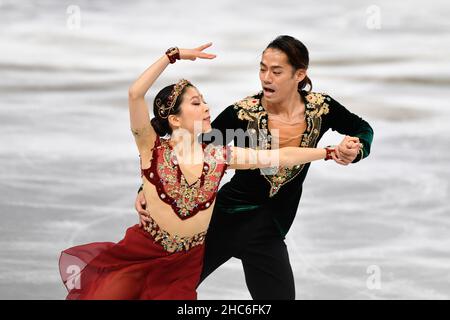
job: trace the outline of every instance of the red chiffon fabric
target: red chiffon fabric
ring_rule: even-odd
[[[151,235],[137,225],[128,228],[124,238],[117,243],[107,242],[98,242],[77,246],[64,250],[61,254],[59,265],[61,277],[68,291],[67,300],[77,299],[127,299],[186,300],[197,299],[196,287],[199,281],[203,264],[204,244],[196,246],[187,251],[171,253],[165,250],[159,243],[155,242]]]

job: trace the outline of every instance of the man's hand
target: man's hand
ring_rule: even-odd
[[[135,208],[138,213],[139,217],[139,226],[142,227],[148,225],[146,224],[150,222],[147,211],[145,210],[146,206],[146,200],[143,191],[142,191],[138,193],[135,203]]]
[[[334,153],[331,154],[336,163],[343,165],[347,165],[353,161],[357,156],[360,149],[360,145],[359,138],[355,137],[346,136],[342,141],[336,148]]]

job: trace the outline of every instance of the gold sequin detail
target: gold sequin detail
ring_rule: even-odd
[[[144,227],[144,230],[148,232],[153,238],[155,242],[159,243],[164,249],[166,251],[171,253],[183,251],[187,251],[192,248],[196,246],[200,245],[204,243],[207,231],[201,232],[189,237],[181,237],[176,235],[174,236],[168,232],[161,229],[154,219],[149,216],[150,221],[147,226]]]

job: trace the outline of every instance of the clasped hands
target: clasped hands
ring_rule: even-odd
[[[335,151],[332,155],[334,161],[337,163],[345,166],[354,161],[358,154],[362,146],[360,142],[358,137],[345,136],[339,145],[335,146]]]

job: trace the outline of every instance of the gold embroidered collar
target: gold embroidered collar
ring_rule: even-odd
[[[261,103],[262,91],[255,95],[247,97],[240,101],[234,104],[234,108],[237,112],[238,119],[248,121],[247,129],[250,134],[250,147],[257,149],[271,149],[272,136],[268,128],[268,114]],[[307,123],[307,127],[301,138],[300,147],[316,147],[317,138],[319,137],[322,121],[322,115],[328,114],[330,105],[326,102],[331,100],[326,94],[302,91],[299,92],[305,101],[305,116]],[[276,167],[260,169],[261,172],[270,185],[270,189],[269,196],[272,197],[277,194],[281,187],[296,177],[303,169],[305,164],[289,167]]]

